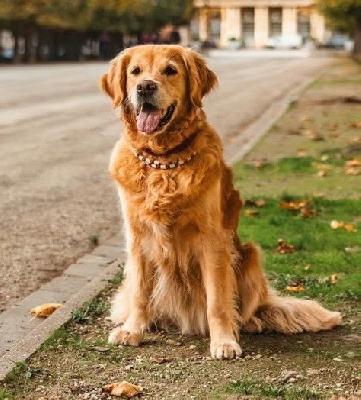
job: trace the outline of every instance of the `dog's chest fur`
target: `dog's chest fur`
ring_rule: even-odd
[[[200,159],[192,160],[189,164],[170,170],[163,170],[155,169],[141,162],[126,148],[116,147],[110,166],[110,172],[124,192],[122,202],[126,202],[128,213],[138,223],[153,223],[166,226],[177,224],[181,226],[195,222],[203,213],[206,193],[209,188],[208,182],[214,183],[214,175],[219,173],[219,167],[214,165],[210,168]]]

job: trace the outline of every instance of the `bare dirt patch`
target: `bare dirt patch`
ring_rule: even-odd
[[[358,364],[360,359],[355,347],[360,344],[359,317],[352,312],[350,305],[345,304],[342,309],[346,317],[342,326],[330,332],[287,336],[278,334],[242,334],[241,341],[244,352],[241,358],[230,361],[214,361],[209,356],[209,338],[183,336],[175,333],[157,332],[147,334],[143,345],[138,348],[110,346],[105,342],[112,324],[105,319],[109,299],[113,296],[117,283],[115,283],[88,306],[79,311],[65,328],[60,328],[29,361],[21,364],[9,375],[4,384],[8,398],[31,399],[44,397],[48,399],[111,399],[101,389],[105,384],[124,380],[144,387],[143,399],[215,399],[253,398],[272,397],[294,399],[317,399],[330,398],[332,394],[359,395],[360,385]]]

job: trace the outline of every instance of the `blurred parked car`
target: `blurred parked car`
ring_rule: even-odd
[[[14,56],[14,52],[12,48],[7,48],[0,50],[0,61],[7,62],[11,62]]]
[[[266,48],[277,49],[298,49],[302,47],[303,41],[301,36],[299,35],[275,35],[277,36],[270,37],[267,41],[265,46]]]
[[[328,41],[323,44],[322,44],[317,47],[324,48],[332,49],[345,50],[351,50],[353,47],[353,41],[349,39],[350,38],[346,35],[338,34],[334,34]]]
[[[204,49],[213,49],[217,48],[217,46],[215,42],[211,40],[209,40],[201,42],[201,48]]]

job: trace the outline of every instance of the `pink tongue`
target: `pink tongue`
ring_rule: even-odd
[[[158,109],[157,111],[140,111],[139,115],[137,117],[137,129],[141,132],[151,133],[155,131],[156,130],[158,126],[160,121],[161,113]]]

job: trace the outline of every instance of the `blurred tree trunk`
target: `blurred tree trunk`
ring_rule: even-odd
[[[16,28],[13,32],[14,42],[14,52],[13,63],[17,64],[21,62],[20,47],[19,41],[20,39],[20,35],[18,30]]]
[[[35,63],[36,61],[37,50],[36,39],[36,31],[35,26],[31,23],[26,31],[25,38],[25,61],[28,63]]]
[[[361,15],[359,15],[356,19],[355,27],[354,44],[354,56],[357,61],[361,62]]]

